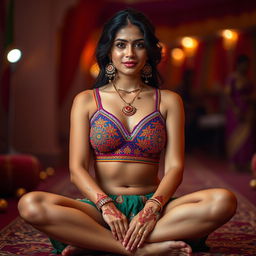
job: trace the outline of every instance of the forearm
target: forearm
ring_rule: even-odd
[[[85,168],[81,167],[74,168],[76,169],[71,170],[71,182],[79,189],[82,194],[90,200],[95,203],[100,199],[107,195],[106,194],[100,187],[95,180],[89,173]]]
[[[164,176],[159,185],[152,198],[157,198],[161,203],[163,207],[166,204],[176,191],[180,184],[181,184],[183,175],[183,169],[181,168],[171,168]]]

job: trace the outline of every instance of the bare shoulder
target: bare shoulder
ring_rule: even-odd
[[[91,101],[92,101],[94,96],[93,95],[93,90],[87,90],[83,91],[77,94],[74,99],[73,103],[76,104],[87,104]]]
[[[168,109],[171,108],[183,107],[183,103],[182,99],[178,93],[169,90],[163,89],[165,90],[160,90],[161,96],[161,105],[162,103],[164,107]]]
[[[85,90],[76,95],[73,101],[72,110],[73,111],[85,112],[89,113],[91,108],[92,110],[95,106],[95,104],[93,90]]]

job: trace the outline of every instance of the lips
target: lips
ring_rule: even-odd
[[[133,61],[129,61],[127,62],[123,62],[124,66],[128,68],[132,68],[136,66],[137,64],[138,63]]]

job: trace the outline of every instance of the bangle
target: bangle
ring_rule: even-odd
[[[159,212],[162,212],[163,206],[161,202],[156,198],[151,198],[146,201],[148,202],[152,202],[158,205],[160,209],[159,208]]]
[[[101,211],[102,206],[110,202],[113,202],[113,199],[107,196],[104,197],[100,199],[95,203],[98,210]]]

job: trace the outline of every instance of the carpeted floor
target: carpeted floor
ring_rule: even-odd
[[[210,235],[206,243],[210,246],[210,251],[206,253],[194,253],[193,255],[203,256],[216,255],[234,256],[238,255],[249,256],[256,255],[256,207],[253,205],[245,198],[235,191],[222,181],[219,177],[209,170],[207,166],[204,166],[196,160],[192,158],[188,158],[186,164],[186,171],[184,177],[184,181],[177,192],[177,195],[181,195],[201,189],[215,187],[224,187],[229,188],[235,192],[238,198],[238,210],[233,219]],[[0,231],[0,255],[5,256],[18,255],[27,256],[31,255],[36,256],[51,256],[51,246],[46,236],[33,228],[29,225],[23,222],[20,218],[16,218],[13,222]],[[52,191],[53,192],[73,197],[80,197],[79,193],[76,188],[69,183],[69,178],[65,176]]]

